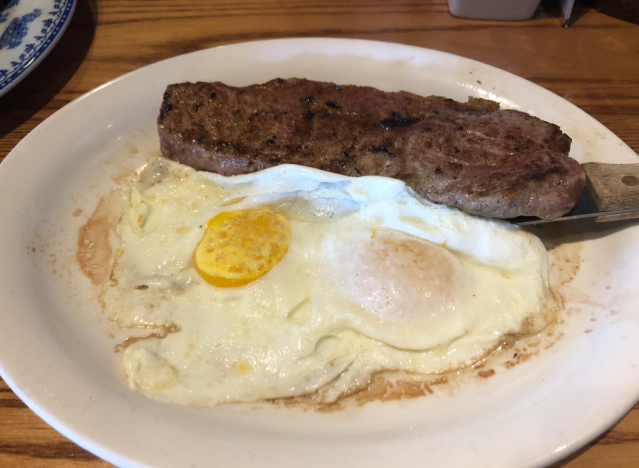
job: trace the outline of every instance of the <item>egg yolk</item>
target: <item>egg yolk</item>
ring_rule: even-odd
[[[283,215],[268,208],[249,210],[240,210],[220,213],[209,220],[204,236],[196,248],[193,258],[196,270],[205,281],[217,287],[232,287],[245,285],[264,275],[280,262],[287,251],[290,239],[290,225]]]
[[[453,310],[460,297],[466,297],[468,282],[461,263],[452,253],[441,247],[428,241],[397,232],[378,232],[374,239],[366,238],[360,244],[349,249],[348,257],[340,261],[343,271],[352,272],[345,283],[347,289],[346,293],[364,306],[365,310],[383,320],[411,322],[421,320],[425,317],[446,314]]]

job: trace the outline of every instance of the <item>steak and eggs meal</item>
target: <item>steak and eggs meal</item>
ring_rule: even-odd
[[[443,98],[384,92],[371,88],[288,79],[238,89],[219,83],[182,83],[167,87],[157,123],[163,155],[150,161],[137,182],[125,191],[123,214],[116,231],[120,242],[111,276],[102,296],[106,316],[121,328],[150,328],[148,336],[130,340],[121,346],[129,387],[157,400],[200,406],[306,396],[318,404],[327,405],[368,387],[375,377],[419,379],[471,366],[514,337],[537,332],[556,319],[558,306],[548,287],[548,261],[543,243],[531,233],[494,217],[531,215],[550,219],[571,210],[586,179],[579,164],[568,156],[570,140],[557,126],[520,112],[500,109],[496,103],[475,98],[464,104]]]

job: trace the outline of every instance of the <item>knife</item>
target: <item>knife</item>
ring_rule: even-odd
[[[508,219],[511,223],[522,226],[595,217],[595,222],[605,222],[639,218],[639,164],[623,164],[586,163],[582,164],[587,176],[586,186],[577,203],[570,212],[558,218],[546,220],[535,217],[520,217]]]

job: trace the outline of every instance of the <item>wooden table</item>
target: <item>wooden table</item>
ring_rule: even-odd
[[[250,1],[222,0],[206,2],[199,0],[78,0],[76,12],[67,31],[50,55],[22,82],[0,100],[0,161],[24,137],[41,122],[70,101],[113,78],[151,63],[188,52],[231,43],[272,38],[322,36],[369,39],[401,43],[441,50],[484,62],[521,76],[556,93],[580,107],[609,128],[639,153],[639,26],[612,18],[585,7],[578,8],[574,24],[568,29],[560,28],[560,13],[554,1],[543,3],[533,20],[525,22],[486,22],[456,19],[450,15],[445,0],[254,0]],[[60,468],[105,467],[112,466],[85,451],[56,432],[29,410],[0,379],[0,467]],[[576,468],[627,468],[639,466],[639,404],[621,421],[586,447],[553,467]]]

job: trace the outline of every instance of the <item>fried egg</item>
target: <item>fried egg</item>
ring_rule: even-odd
[[[107,316],[120,327],[149,329],[146,338],[129,342],[122,354],[129,387],[159,401],[202,406],[307,395],[327,404],[366,386],[381,372],[408,372],[425,376],[471,365],[500,343],[505,336],[538,330],[553,320],[557,307],[549,291],[546,252],[539,238],[504,221],[476,217],[421,199],[400,181],[381,177],[352,178],[288,164],[247,175],[228,177],[199,172],[158,157],[149,163],[138,182],[126,192],[117,232],[120,244],[110,281],[102,296]]]

